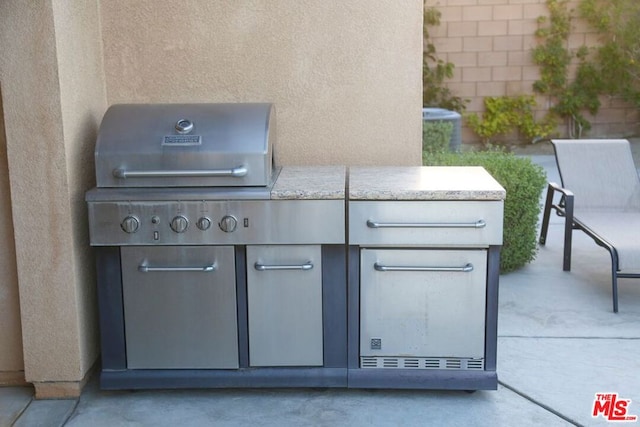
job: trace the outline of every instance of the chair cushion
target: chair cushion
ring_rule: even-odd
[[[611,211],[575,211],[574,217],[613,246],[615,247],[618,253],[619,261],[619,270],[631,273],[640,273],[640,211],[623,212]]]

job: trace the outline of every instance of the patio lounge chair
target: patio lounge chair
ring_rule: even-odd
[[[552,140],[562,185],[549,182],[541,229],[540,244],[545,245],[548,228],[551,208],[565,218],[563,271],[571,271],[571,259],[572,231],[576,229],[582,230],[598,244],[610,252],[612,263],[612,285],[613,311],[618,312],[617,278],[640,278],[640,180],[631,153],[629,142],[625,140]],[[555,192],[562,194],[559,203],[554,203]]]

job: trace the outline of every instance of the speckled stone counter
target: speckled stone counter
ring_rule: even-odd
[[[349,172],[349,200],[502,200],[507,196],[504,189],[483,167],[459,167],[450,166],[446,167],[350,167]]]
[[[345,199],[346,169],[344,166],[284,166],[281,171],[271,192],[271,199],[278,200],[336,200]]]

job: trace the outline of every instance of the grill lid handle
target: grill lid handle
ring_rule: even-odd
[[[135,178],[158,178],[165,177],[169,178],[182,177],[243,177],[247,175],[248,171],[247,167],[243,165],[229,169],[195,170],[128,170],[124,168],[117,168],[113,170],[113,176],[120,179]]]

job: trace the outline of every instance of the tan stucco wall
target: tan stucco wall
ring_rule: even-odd
[[[89,245],[89,233],[87,207],[84,198],[84,193],[95,185],[94,150],[98,126],[107,107],[103,63],[98,0],[83,1],[53,0],[53,7],[57,46],[61,107],[70,210],[73,225],[72,238],[76,299],[80,341],[81,374],[90,368],[98,355],[97,308],[95,277],[95,259]]]
[[[101,9],[108,102],[232,102],[268,101],[277,104],[277,156],[281,164],[401,164],[416,165],[421,162],[421,98],[422,0],[386,1],[351,0],[342,2],[287,0],[257,0],[238,2],[213,2],[209,0],[192,0],[177,6],[174,0],[110,0],[101,2]]]
[[[94,267],[88,244],[86,215],[82,201],[82,193],[93,185],[91,156],[98,122],[106,107],[101,60],[101,46],[97,1],[73,2],[52,0],[39,2],[22,2],[12,1],[0,3],[0,78],[3,83],[3,100],[22,322],[26,381],[44,385],[50,381],[76,383],[81,381],[97,357],[97,342],[95,284],[92,274]]]
[[[11,210],[11,203],[4,123],[2,111],[2,100],[0,95],[0,385],[15,383],[24,379],[24,366],[22,352],[22,340],[19,305],[17,272]]]

